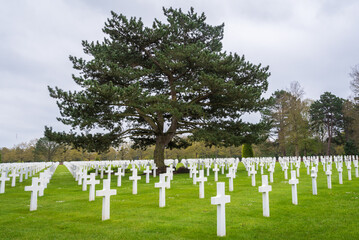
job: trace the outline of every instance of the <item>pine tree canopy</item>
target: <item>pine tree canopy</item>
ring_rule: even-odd
[[[127,137],[133,140],[135,147],[144,147],[155,144],[156,148],[154,156],[156,163],[162,164],[164,148],[186,146],[187,142],[177,137],[187,133],[197,140],[202,140],[211,145],[240,145],[244,143],[255,143],[266,137],[267,124],[263,121],[255,124],[245,122],[240,119],[243,114],[261,110],[268,102],[261,95],[267,90],[269,73],[268,68],[253,64],[245,60],[244,56],[222,51],[222,44],[224,25],[212,26],[206,23],[205,13],[197,14],[192,7],[186,14],[179,9],[163,9],[167,22],[162,22],[156,19],[151,27],[146,27],[141,19],[133,17],[129,19],[123,15],[112,12],[103,29],[106,36],[102,42],[82,42],[84,53],[90,56],[90,60],[70,56],[74,69],[79,71],[79,75],[73,75],[73,80],[81,87],[81,91],[65,91],[56,87],[49,87],[50,96],[56,99],[61,116],[58,120],[72,127],[71,132],[56,132],[50,127],[45,127],[45,135],[51,140],[64,143],[70,143],[77,147],[85,148],[91,151],[103,151],[112,145],[116,146]]]

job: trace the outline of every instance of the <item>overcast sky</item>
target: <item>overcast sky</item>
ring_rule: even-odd
[[[245,55],[247,60],[257,64],[270,65],[269,94],[278,89],[288,89],[291,81],[298,81],[304,89],[306,98],[318,99],[323,92],[328,91],[346,99],[351,93],[349,86],[351,68],[359,63],[359,1],[319,0],[220,0],[188,0],[184,1],[156,0],[49,0],[15,0],[1,2],[0,13],[0,147],[12,147],[19,143],[42,137],[45,125],[52,126],[57,130],[65,129],[55,118],[60,115],[55,101],[49,97],[47,86],[57,86],[68,90],[77,88],[71,77],[71,73],[76,73],[68,59],[68,55],[83,56],[81,40],[102,40],[104,36],[101,30],[111,10],[125,15],[141,17],[147,26],[156,18],[163,20],[162,6],[180,8],[186,12],[192,5],[196,12],[205,12],[208,24],[217,25],[225,22],[224,41],[224,50]]]

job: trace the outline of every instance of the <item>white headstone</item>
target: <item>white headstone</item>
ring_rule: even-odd
[[[39,185],[39,178],[35,177],[33,177],[32,180],[32,185],[30,186],[25,186],[25,191],[31,191],[30,209],[30,211],[34,211],[37,210],[37,199],[38,191],[40,190]]]
[[[146,170],[144,172],[146,175],[146,183],[149,183],[150,182],[150,178],[149,178],[151,171],[149,168],[149,166],[146,166]]]
[[[286,163],[285,162],[283,167],[284,175],[284,179],[287,180],[288,178],[288,171],[287,173],[288,167]]]
[[[11,187],[15,187],[16,185],[16,177],[20,175],[16,173],[18,172],[17,171],[15,167],[11,172],[12,173],[8,176],[12,177],[12,180]]]
[[[122,173],[122,169],[120,166],[118,169],[118,172],[115,173],[116,176],[118,176],[117,181],[117,187],[120,187],[122,184],[122,176],[124,176],[125,168]]]
[[[343,178],[342,174],[343,170],[341,166],[338,167],[339,179],[339,184],[343,184]]]
[[[0,194],[5,193],[5,185],[6,181],[10,180],[11,179],[7,177],[7,172],[2,172],[0,179]]]
[[[107,167],[109,168],[105,171],[108,175],[108,180],[109,178],[111,183],[111,175],[113,171],[111,168],[112,167],[111,164]]]
[[[23,182],[23,177],[25,173],[24,168],[22,167],[20,168],[19,177],[19,181],[20,183]]]
[[[270,166],[268,170],[270,174],[270,182],[273,183],[273,178],[274,168],[274,164],[270,164]]]
[[[95,199],[95,185],[100,183],[100,180],[96,180],[96,173],[90,173],[89,178],[86,183],[90,185],[89,194],[89,201],[94,201]]]
[[[87,191],[87,178],[88,180],[87,169],[85,168],[84,167],[83,172],[82,179],[83,177],[82,187],[82,191]]]
[[[251,170],[250,173],[252,177],[251,176],[252,180],[252,186],[256,186],[256,178],[255,177],[257,176],[255,176],[257,172],[255,169],[255,166],[253,165]]]
[[[137,181],[141,179],[141,177],[139,176],[137,176],[137,170],[138,169],[134,168],[132,173],[133,175],[129,177],[130,178],[128,179],[133,181],[133,194],[137,194]]]
[[[229,178],[229,191],[233,191],[233,186],[234,188],[233,184],[233,180],[235,177],[235,172],[233,168],[231,166],[229,169],[229,173],[225,176]]]
[[[259,192],[262,192],[263,212],[263,216],[268,217],[270,216],[269,205],[269,192],[272,191],[272,186],[268,185],[268,175],[262,175],[262,186],[259,187]]]
[[[225,204],[230,202],[230,197],[229,195],[225,195],[225,183],[223,182],[218,182],[217,185],[217,196],[213,197],[211,197],[211,204],[213,205],[217,205],[217,236],[221,237],[226,235],[226,227],[225,208]]]
[[[154,164],[152,165],[153,175],[154,179],[156,176],[156,171],[158,168],[157,169],[156,164]]]
[[[41,176],[43,176],[40,172],[39,183],[39,197],[40,197],[44,195],[45,184],[46,180]]]
[[[103,221],[109,219],[110,219],[110,197],[117,194],[117,191],[114,189],[110,189],[110,179],[104,179],[103,182],[103,189],[101,190],[97,190],[96,192],[96,196],[98,196],[103,197],[102,212],[102,219]]]
[[[295,206],[296,205],[298,204],[297,189],[297,185],[299,182],[299,181],[296,177],[296,172],[297,171],[293,170],[291,172],[291,179],[289,180],[289,184],[292,185],[292,202]]]
[[[77,181],[78,181],[78,185],[81,185],[82,184],[83,176],[83,169],[81,168],[80,167],[76,173]]]
[[[100,168],[100,179],[103,179],[104,175],[104,170],[105,170],[103,165],[101,165]]]
[[[214,171],[214,181],[216,181],[217,183],[218,179],[218,173],[219,169],[217,164],[214,164],[213,173]]]
[[[317,195],[317,171],[315,167],[312,167],[311,173],[312,183],[312,189],[313,195]]]
[[[198,171],[197,170],[196,166],[195,165],[192,171],[193,177],[192,176],[193,180],[193,184],[196,185],[196,180]]]
[[[160,174],[160,181],[157,183],[155,183],[155,188],[159,188],[159,207],[165,207],[165,188],[168,188],[168,184],[165,179],[166,179],[166,175],[164,174]]]
[[[348,180],[351,181],[351,167],[350,162],[347,167],[348,173]]]
[[[204,198],[205,194],[204,193],[204,182],[207,181],[207,177],[204,177],[204,170],[200,170],[199,173],[199,177],[197,178],[197,182],[199,182],[199,198]]]
[[[327,183],[328,189],[331,189],[332,188],[331,179],[332,172],[330,167],[329,164],[326,171],[327,179]]]

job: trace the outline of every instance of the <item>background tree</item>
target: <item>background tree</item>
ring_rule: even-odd
[[[249,144],[245,143],[244,145],[243,143],[242,152],[242,158],[247,158],[254,157],[254,154],[253,149],[251,144]]]
[[[187,142],[182,141],[177,137],[183,134],[192,134],[194,140],[203,140],[209,145],[240,145],[244,143],[256,143],[266,138],[266,123],[250,124],[239,119],[244,113],[258,111],[267,103],[261,96],[267,89],[268,68],[246,62],[244,57],[222,51],[222,42],[224,25],[212,26],[207,24],[205,15],[195,13],[193,8],[187,13],[171,8],[163,10],[167,22],[163,23],[156,19],[151,27],[145,27],[141,19],[132,18],[128,19],[123,15],[119,15],[113,12],[103,28],[106,37],[102,43],[83,41],[84,52],[92,58],[88,60],[70,56],[74,69],[81,71],[79,76],[73,76],[74,81],[83,89],[79,91],[64,91],[58,88],[49,88],[50,96],[56,99],[61,115],[60,122],[73,127],[70,132],[54,132],[51,128],[45,127],[45,135],[51,140],[60,143],[70,143],[77,147],[81,147],[90,151],[105,151],[111,146],[117,146],[128,136],[137,148],[144,148],[155,144],[154,158],[157,165],[163,168],[165,148],[188,146]]]
[[[272,94],[271,101],[271,105],[262,111],[262,115],[265,120],[271,123],[271,131],[270,135],[272,139],[277,143],[278,149],[278,154],[282,156],[287,156],[286,149],[288,133],[288,119],[289,105],[290,93],[284,90],[277,90]]]
[[[356,65],[356,66],[352,68],[352,73],[351,71],[350,75],[352,79],[352,81],[350,83],[351,90],[352,90],[355,96],[355,97],[359,97],[359,65]]]
[[[306,111],[308,110],[307,106],[307,102],[302,100],[304,93],[304,91],[298,82],[292,82],[290,86],[290,90],[289,91],[290,95],[288,95],[288,107],[289,105],[288,111],[287,124],[288,141],[290,146],[294,146],[294,155],[299,157],[300,148],[304,141],[308,136],[309,127],[308,120],[306,117]]]
[[[36,156],[41,157],[46,161],[53,161],[53,159],[55,155],[58,151],[60,149],[61,145],[56,142],[52,141],[51,141],[46,137],[42,137],[44,138],[40,138],[36,143],[34,151],[35,155]]]
[[[310,113],[313,129],[320,132],[323,125],[326,129],[327,133],[327,149],[326,154],[329,155],[331,154],[331,145],[333,136],[336,136],[343,128],[343,104],[344,100],[336,96],[329,92],[326,92],[321,95],[319,100],[313,102],[310,108]]]

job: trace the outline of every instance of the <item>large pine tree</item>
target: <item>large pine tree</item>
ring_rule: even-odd
[[[222,44],[224,25],[212,26],[207,24],[205,14],[196,14],[192,8],[187,14],[178,9],[162,9],[168,21],[164,23],[156,19],[151,27],[145,27],[141,19],[129,18],[112,12],[103,29],[106,37],[102,43],[83,41],[84,52],[90,56],[90,60],[70,56],[74,69],[80,71],[79,76],[73,76],[74,81],[81,87],[82,91],[68,91],[49,87],[51,97],[56,98],[61,115],[58,120],[72,127],[71,132],[56,132],[50,127],[45,127],[45,134],[49,139],[94,151],[103,151],[112,145],[117,145],[126,138],[130,138],[134,143],[134,147],[144,147],[155,144],[154,159],[159,167],[164,167],[164,149],[170,147],[180,147],[188,144],[178,137],[182,134],[190,134],[195,140],[203,140],[210,145],[240,145],[244,143],[256,143],[265,137],[266,124],[262,122],[255,124],[244,122],[240,119],[243,114],[260,110],[267,101],[261,96],[267,89],[268,68],[250,63],[242,56],[222,51]]]

